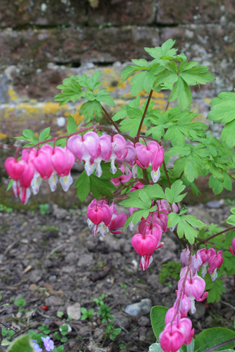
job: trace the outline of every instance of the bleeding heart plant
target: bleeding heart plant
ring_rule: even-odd
[[[94,198],[87,207],[88,225],[94,235],[118,234],[129,225],[131,230],[135,232],[130,240],[135,251],[140,257],[140,269],[146,270],[160,251],[169,230],[173,232],[176,240],[183,249],[181,256],[182,266],[174,305],[162,317],[157,313],[151,314],[153,329],[163,351],[168,352],[176,352],[184,345],[190,345],[190,351],[194,351],[194,330],[188,315],[190,308],[192,314],[196,312],[195,301],[202,301],[207,298],[208,302],[218,301],[223,291],[223,282],[220,278],[225,274],[233,275],[235,270],[235,240],[233,231],[235,227],[235,208],[231,209],[232,214],[226,221],[233,226],[227,229],[220,229],[213,226],[207,226],[195,216],[187,214],[187,209],[184,203],[186,186],[198,195],[200,192],[194,181],[199,177],[209,176],[209,185],[215,194],[221,193],[224,188],[231,191],[235,159],[234,155],[235,137],[235,126],[232,122],[235,118],[235,93],[220,93],[218,97],[212,100],[208,119],[225,124],[219,141],[206,131],[207,125],[194,119],[198,116],[190,111],[192,97],[190,86],[203,85],[213,81],[214,77],[208,71],[208,67],[200,65],[195,61],[189,62],[184,54],[177,55],[177,50],[173,48],[174,41],[170,39],[159,48],[144,48],[154,60],[135,60],[121,72],[121,84],[132,76],[130,81],[132,100],[111,117],[103,105],[115,106],[114,99],[106,89],[99,89],[100,85],[101,72],[97,71],[90,77],[77,75],[67,78],[59,88],[62,92],[53,99],[62,105],[74,99],[75,90],[78,97],[86,100],[79,113],[84,114],[85,127],[78,126],[71,115],[68,120],[68,134],[58,137],[49,137],[49,127],[41,132],[38,143],[33,142],[37,139],[32,130],[24,130],[21,138],[29,143],[22,148],[17,148],[16,156],[8,158],[5,162],[6,171],[11,179],[8,189],[12,186],[14,195],[20,198],[23,204],[27,203],[32,191],[37,194],[44,181],[48,180],[52,191],[56,190],[58,178],[64,191],[68,191],[73,181],[71,170],[76,162],[84,163],[84,170],[75,182],[79,199],[83,202],[90,193]],[[164,112],[155,107],[153,93],[164,90],[171,91]],[[98,124],[103,112],[112,126],[108,127]],[[145,103],[141,105],[139,94],[143,89],[148,96]],[[129,209],[129,216],[124,212],[120,212],[116,206],[116,202]],[[46,350],[52,349],[52,342],[45,338],[44,342]],[[172,156],[177,156],[173,164],[168,162]],[[196,337],[195,345],[199,350],[201,346]],[[172,147],[167,147],[166,141],[170,142]],[[231,348],[231,340],[225,347]],[[223,341],[216,340],[215,345]],[[21,157],[17,156],[22,149]]]

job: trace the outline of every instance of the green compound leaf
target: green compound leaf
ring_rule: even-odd
[[[37,144],[38,142],[38,140],[34,133],[31,129],[24,129],[22,135],[23,133],[23,136],[15,137],[14,138],[14,139],[25,140],[29,142],[31,144]]]
[[[212,120],[215,122],[220,122],[224,124],[226,124],[234,120],[235,120],[235,92],[227,92],[229,93],[222,92],[216,98],[212,99],[211,103],[210,104],[212,105],[211,110],[208,115],[208,119]]]
[[[184,177],[191,183],[196,179],[197,179],[199,175],[202,175],[204,164],[205,157],[202,152],[203,152],[200,146],[195,147],[191,145],[187,146],[191,149],[191,153],[188,155],[178,158],[174,163],[173,173],[175,177],[179,177],[183,171],[184,173]]]
[[[130,198],[119,203],[121,205],[127,207],[136,207],[142,209],[149,209],[151,206],[152,200],[150,196],[143,190],[140,190],[143,192],[138,192],[138,193],[135,191],[130,193],[135,193],[136,195],[137,196],[132,195]]]
[[[169,102],[171,102],[177,99],[177,102],[181,110],[182,109],[189,108],[191,107],[192,97],[191,91],[188,84],[180,77],[178,77],[178,79],[173,88],[170,94],[169,98]]]
[[[85,172],[86,171],[83,171],[77,180],[75,184],[75,187],[78,188],[77,191],[78,198],[83,202],[86,198],[89,193],[90,189],[90,177],[87,176]]]
[[[102,117],[103,111],[102,106],[99,101],[94,100],[92,101],[88,101],[82,105],[81,110],[80,108],[79,114],[82,115],[84,114],[84,119],[86,123],[90,122],[94,117],[96,121],[99,121]]]
[[[221,182],[216,178],[212,175],[211,175],[209,179],[209,187],[212,188],[213,191],[215,195],[220,194],[223,190],[223,188],[230,190],[232,189],[232,183],[230,179],[228,180],[226,176],[226,180],[225,178],[224,182]]]
[[[151,310],[150,316],[152,328],[155,336],[157,340],[159,340],[159,336],[162,331],[164,330],[165,326],[165,316],[168,310],[169,309],[163,306],[154,306]]]
[[[226,221],[228,224],[235,225],[235,215],[231,215],[231,217],[230,215]]]
[[[172,184],[171,188],[166,188],[165,191],[165,199],[170,203],[175,203],[179,202],[185,197],[187,193],[181,194],[180,194],[186,187],[181,180],[177,180]]]
[[[207,274],[206,275],[204,278],[206,285],[205,291],[209,292],[208,293],[207,300],[208,303],[219,302],[221,298],[222,293],[224,293],[225,292],[224,283],[223,281],[217,278],[215,281],[212,281],[210,276],[211,275]]]
[[[68,133],[71,134],[75,132],[76,132],[77,125],[74,119],[71,115],[69,115],[67,129]]]
[[[41,132],[39,136],[39,142],[44,141],[50,138],[49,133],[50,135],[50,127],[47,128],[42,131]]]
[[[172,49],[175,43],[175,41],[171,39],[169,39],[164,43],[163,43],[161,47],[149,48],[144,48],[146,52],[148,52],[153,58],[158,59],[162,59],[162,57],[173,57],[176,55],[177,51],[177,49]]]
[[[114,100],[113,96],[105,89],[100,89],[95,96],[95,99],[100,102],[102,102],[109,106],[115,106],[115,104],[113,100]]]
[[[77,79],[79,83],[82,88],[86,88],[92,90],[92,91],[100,87],[103,83],[102,81],[99,81],[101,77],[101,72],[102,71],[98,70],[90,77],[86,76],[85,74],[76,76]]]
[[[101,199],[102,195],[106,196],[110,198],[114,198],[113,197],[112,193],[116,188],[111,181],[110,183],[111,178],[115,178],[121,176],[122,174],[121,170],[118,169],[116,173],[112,174],[110,171],[110,163],[101,162],[101,167],[103,172],[101,177],[99,179],[94,173],[88,177],[84,169],[84,171],[81,174],[77,180],[74,187],[78,188],[77,191],[78,198],[82,201],[84,201],[89,193],[91,191],[93,195],[96,199]]]
[[[221,93],[215,98],[211,102],[211,106],[212,104],[211,110],[208,115],[208,119],[212,120],[215,122],[220,122],[226,124],[222,131],[221,136],[221,140],[226,142],[226,143],[229,148],[233,148],[235,145],[234,132],[235,134],[235,92],[231,92],[227,93]]]
[[[178,225],[177,227],[177,231],[179,238],[182,238],[184,234],[187,240],[188,240],[190,244],[193,244],[195,238],[198,234],[198,230],[197,232],[193,227],[199,227],[197,228],[203,227],[206,225],[194,216],[190,215],[186,215],[180,216],[180,215],[173,212],[168,215],[168,223],[167,225],[169,228]]]
[[[214,78],[212,74],[208,72],[208,69],[210,69],[206,66],[198,65],[187,69],[185,66],[185,63],[184,63],[180,65],[184,65],[183,72],[182,69],[180,75],[189,86],[199,84],[205,84],[214,81],[215,78]],[[180,67],[179,67],[179,71],[180,71]]]
[[[196,336],[195,341],[195,351],[200,352],[202,352],[209,348],[231,339],[234,338],[234,331],[233,331],[229,329],[219,327],[215,327],[215,328],[206,329]],[[227,349],[232,349],[233,351],[234,346],[234,342],[231,342],[225,346],[219,347],[221,348],[216,348],[216,351],[223,351]]]
[[[149,212],[153,212],[156,211],[156,206],[154,206],[149,209],[145,210],[138,210],[133,212],[133,213],[134,214],[129,217],[124,225],[124,229],[126,229],[128,225],[132,222],[134,225],[138,223],[141,219],[142,217],[146,219],[148,217],[149,213]]]
[[[32,344],[31,341],[30,335],[26,334],[28,335],[22,335],[14,340],[8,348],[6,352],[18,352],[22,351],[27,352],[34,352],[34,349]]]
[[[91,175],[90,178],[90,188],[93,195],[96,199],[101,199],[102,196],[105,196],[109,198],[113,198],[113,196],[111,190],[113,190],[113,192],[116,188],[109,180],[105,180],[97,177],[95,175]]]
[[[230,253],[230,251],[225,251],[227,252],[223,252],[223,256],[224,260],[222,266],[222,270],[224,269],[228,275],[234,275],[235,273],[235,256]],[[228,246],[231,245],[232,240],[234,236],[234,233],[232,233],[232,237],[233,236],[228,244]]]
[[[71,100],[73,102],[74,102],[82,96],[81,86],[78,82],[78,78],[76,76],[72,76],[69,78],[67,78],[63,80],[63,84],[58,86],[57,85],[57,89],[61,89],[62,93],[56,95],[53,100],[55,101],[59,101],[61,106],[67,103]]]

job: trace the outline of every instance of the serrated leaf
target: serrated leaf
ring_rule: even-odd
[[[233,148],[235,145],[235,137],[234,139],[235,131],[235,120],[226,124],[223,129],[221,133],[221,140],[226,142],[226,143],[229,148]],[[234,103],[234,107],[235,109],[235,105]],[[234,113],[234,117],[235,119],[235,115]]]
[[[194,242],[194,240],[198,233],[196,230],[183,219],[184,217],[183,215],[180,219],[180,220],[177,227],[177,233],[180,239],[181,238],[184,236],[185,236],[187,240],[188,240],[190,244],[193,244]]]
[[[190,85],[203,84],[214,81],[214,78],[212,74],[208,72],[209,67],[201,65],[197,65],[188,69],[184,69],[184,71],[180,73],[180,77],[183,78],[186,83],[190,86]]]
[[[120,83],[121,84],[125,81],[133,74],[138,70],[138,67],[137,67],[133,65],[130,65],[126,67],[121,71],[120,76],[123,77]]]
[[[62,90],[62,93],[56,95],[53,100],[55,101],[59,101],[61,106],[65,104],[69,101],[75,102],[77,99],[81,97],[81,93],[82,93],[80,84],[78,83],[78,79],[74,76],[69,77],[71,78],[67,78],[63,80],[63,84],[58,86],[57,88]]]
[[[84,119],[86,123],[91,121],[94,117],[96,120],[97,121],[99,121],[102,117],[103,112],[101,104],[97,101],[96,100],[92,101],[89,101],[83,104],[79,112],[80,116],[84,114]]]
[[[50,132],[50,127],[45,128],[43,131],[42,130],[39,136],[39,142],[44,141],[47,139],[48,139]]]
[[[191,107],[192,97],[191,91],[187,83],[180,77],[178,77],[178,79],[173,88],[170,94],[169,98],[169,102],[171,102],[177,99],[177,102],[179,106],[182,110],[186,108],[190,108]]]
[[[179,214],[177,214],[173,212],[172,211],[169,215],[168,213],[168,218],[167,227],[170,228],[178,224],[180,220],[180,218]]]
[[[215,98],[209,103],[212,105],[211,110],[208,115],[208,119],[215,121],[215,122],[228,123],[234,120],[235,118],[235,92],[229,92],[227,93],[223,92],[218,95],[219,96]]]
[[[160,59],[164,56],[168,57],[172,57],[176,54],[177,50],[178,49],[172,49],[172,48],[175,43],[176,42],[171,39],[168,39],[167,41],[163,43],[161,47],[149,48],[144,48],[146,52],[148,52],[152,57],[156,59]]]
[[[171,203],[175,202],[176,203],[180,201],[184,198],[187,193],[181,194],[180,196],[180,194],[186,187],[181,180],[177,180],[172,184],[171,188],[166,188],[165,191],[165,196],[168,202]]]
[[[107,89],[100,89],[95,96],[95,99],[100,102],[102,102],[109,106],[115,106],[114,99],[113,97]]]
[[[76,132],[76,130],[77,126],[75,121],[74,118],[70,115],[69,114],[67,129],[68,133],[71,134],[75,132]]]
[[[89,193],[90,189],[90,179],[86,174],[84,170],[78,178],[75,184],[75,187],[78,188],[77,191],[78,198],[83,202],[86,198]]]
[[[150,207],[147,207],[143,201],[136,197],[132,197],[132,198],[127,199],[119,203],[121,206],[128,207],[128,208],[131,207],[136,207],[142,209],[147,209]]]
[[[37,144],[38,143],[38,139],[36,137],[34,133],[31,129],[24,129],[22,135],[23,133],[23,136],[25,139],[26,140],[33,144]]]
[[[184,218],[185,222],[186,221],[193,226],[196,227],[201,228],[199,227],[204,227],[205,225],[204,223],[196,218],[196,216],[190,215],[185,215]]]

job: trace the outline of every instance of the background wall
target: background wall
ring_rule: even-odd
[[[175,39],[180,52],[184,52],[189,60],[195,60],[202,64],[210,66],[210,70],[216,78],[215,82],[199,90],[195,86],[193,109],[203,114],[208,111],[210,99],[222,91],[232,91],[235,85],[235,0],[95,0],[0,0],[0,139],[22,134],[22,128],[31,128],[35,131],[40,131],[44,127],[50,125],[55,135],[64,132],[65,118],[71,113],[78,122],[80,103],[60,107],[51,100],[58,91],[56,87],[63,79],[73,74],[90,73],[99,68],[103,72],[104,86],[113,92],[118,107],[123,105],[124,100],[130,99],[127,82],[119,86],[118,74],[131,58],[142,58],[150,59],[149,55],[144,51],[144,47],[154,47],[160,45],[169,38]],[[154,95],[157,106],[163,109],[168,93]]]

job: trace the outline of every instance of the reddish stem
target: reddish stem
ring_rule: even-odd
[[[103,106],[102,107],[102,108],[108,118],[108,119],[111,123],[116,129],[120,134],[121,132],[119,128],[115,122],[114,122],[109,114]]]
[[[141,130],[145,116],[150,102],[153,92],[153,90],[151,90],[149,95],[145,109],[140,123],[136,138],[136,141],[139,142],[139,139]]]

